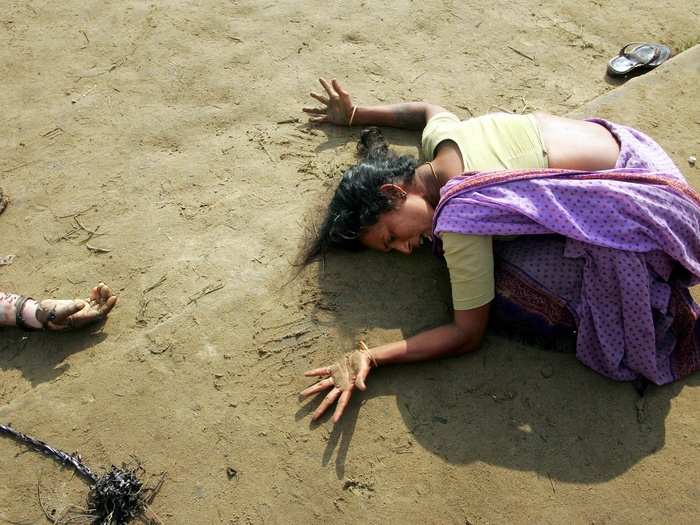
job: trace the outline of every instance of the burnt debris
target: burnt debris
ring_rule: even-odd
[[[98,476],[84,463],[79,455],[67,453],[51,446],[40,440],[0,423],[0,434],[8,435],[20,443],[51,458],[65,466],[71,467],[91,485],[87,500],[87,514],[95,525],[124,525],[139,517],[148,523],[161,523],[148,507],[163,483],[165,475],[161,475],[154,487],[148,487],[139,479],[146,473],[139,463],[131,467],[124,464],[120,468],[113,465],[110,470]]]

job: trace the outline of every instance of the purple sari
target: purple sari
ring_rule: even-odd
[[[495,242],[497,296],[493,306],[494,315],[515,327],[525,327],[552,338],[575,333],[577,359],[598,372],[615,380],[633,380],[643,377],[657,384],[669,383],[700,368],[700,308],[692,300],[687,287],[700,283],[700,194],[691,188],[668,156],[652,139],[633,129],[595,119],[616,137],[622,149],[615,169],[597,172],[583,172],[556,170],[467,173],[443,186],[433,225],[434,233],[451,232],[474,235],[523,236],[512,242]]]

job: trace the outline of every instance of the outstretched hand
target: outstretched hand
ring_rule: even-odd
[[[334,423],[338,422],[349,402],[355,387],[362,391],[366,389],[365,381],[372,367],[376,362],[367,348],[362,343],[362,349],[344,355],[338,361],[327,367],[323,367],[304,372],[306,377],[323,377],[320,381],[302,391],[299,396],[306,398],[314,394],[330,389],[321,403],[313,413],[312,420],[317,420],[333,403],[337,403],[332,419]]]
[[[54,331],[61,331],[74,328],[78,328],[105,319],[108,314],[117,302],[117,298],[108,286],[101,282],[92,289],[87,299],[64,300],[56,299],[45,299],[39,303],[36,314],[37,319],[46,329]]]
[[[311,92],[310,96],[323,104],[323,107],[315,108],[305,106],[302,110],[306,113],[310,114],[309,122],[316,123],[330,123],[338,125],[349,125],[352,114],[353,106],[349,93],[343,89],[337,80],[333,79],[330,84],[324,79],[320,77],[319,81],[327,93],[327,97],[323,95]]]

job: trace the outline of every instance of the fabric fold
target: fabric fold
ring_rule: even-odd
[[[553,170],[470,172],[450,181],[442,189],[433,224],[433,233],[452,232],[470,235],[523,236],[509,247],[495,246],[496,266],[497,304],[532,317],[531,305],[513,304],[513,298],[524,295],[513,290],[513,275],[527,276],[528,286],[539,282],[539,291],[554,304],[566,304],[575,324],[577,357],[586,365],[608,377],[619,380],[632,380],[642,376],[658,384],[668,383],[696,369],[700,353],[697,332],[698,307],[691,300],[687,287],[700,283],[700,195],[687,184],[673,162],[651,138],[634,129],[595,119],[615,136],[622,149],[615,169],[596,172]],[[540,313],[552,310],[540,306],[539,321],[549,323]],[[507,280],[498,274],[509,268]],[[681,325],[690,331],[682,333]]]

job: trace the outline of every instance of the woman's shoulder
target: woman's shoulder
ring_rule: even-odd
[[[449,139],[462,123],[456,115],[447,111],[443,111],[432,116],[426,124],[421,137],[421,141],[424,157],[429,160],[434,158],[435,149],[442,140]]]
[[[443,231],[440,236],[443,246],[443,250],[446,255],[455,256],[461,258],[486,255],[490,254],[492,249],[492,236],[464,234],[455,232]]]
[[[425,126],[424,131],[432,127],[443,125],[453,125],[461,122],[459,117],[453,113],[445,110],[446,111],[441,111],[435,114],[427,121]]]

